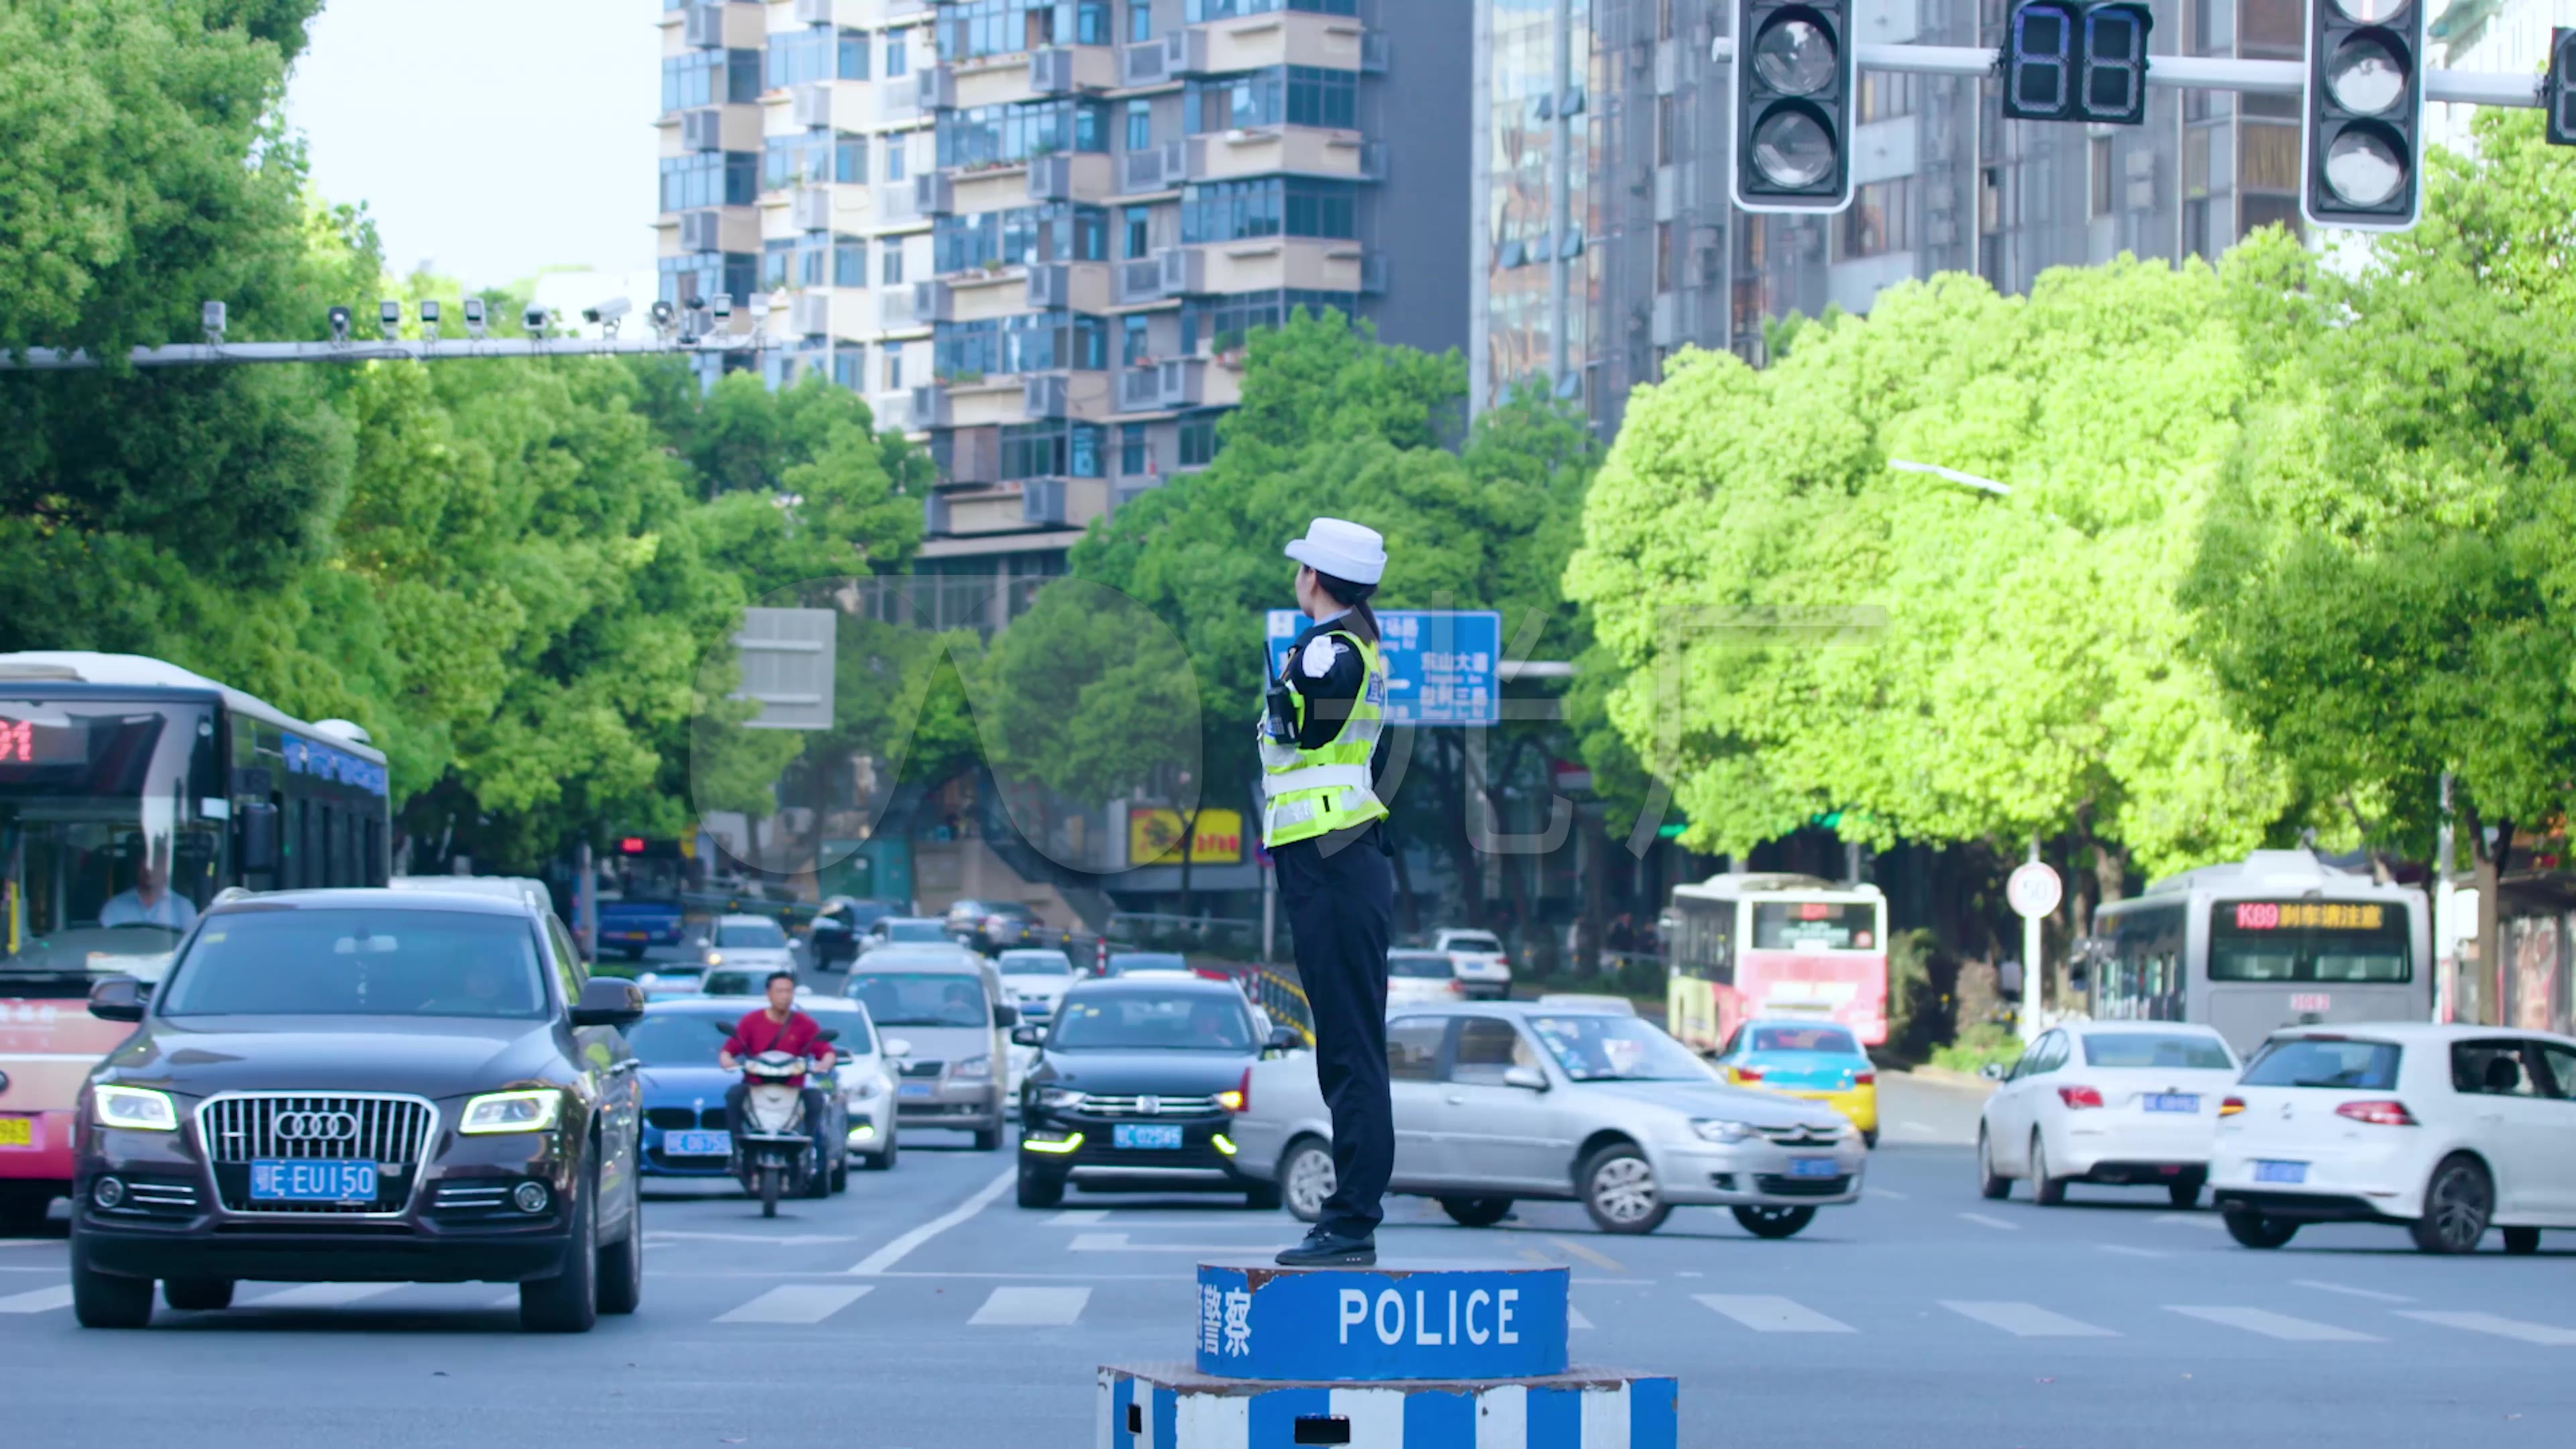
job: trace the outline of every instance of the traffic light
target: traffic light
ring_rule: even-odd
[[[2312,225],[2373,230],[2401,230],[2415,225],[2420,209],[2419,164],[2422,143],[2423,67],[2426,0],[2307,0],[2308,70],[2305,78],[2302,159],[2302,211]]]
[[[2549,144],[2563,146],[2576,145],[2576,29],[2557,27],[2553,31],[2550,59],[2543,90],[2545,138]]]
[[[1734,203],[1746,211],[1832,213],[1846,208],[1853,194],[1849,146],[1856,69],[1852,20],[1854,0],[1737,0],[1732,75],[1736,119],[1731,188]]]
[[[2003,82],[2002,113],[2011,119],[2139,125],[2144,122],[2147,42],[2153,21],[2146,5],[2123,0],[2088,5],[2069,0],[2023,0],[2008,13],[2002,60]]]

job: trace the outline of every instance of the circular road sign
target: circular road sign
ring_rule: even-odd
[[[2039,862],[2026,862],[2015,870],[2008,879],[2007,900],[2016,913],[2026,918],[2044,917],[2054,912],[2061,902],[2063,892],[2060,878],[2053,869]]]

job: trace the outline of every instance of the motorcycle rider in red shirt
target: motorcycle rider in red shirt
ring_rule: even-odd
[[[829,1071],[836,1060],[830,1044],[817,1041],[821,1029],[812,1017],[793,1009],[797,979],[792,972],[782,970],[769,976],[765,985],[767,1005],[744,1015],[719,1051],[719,1065],[724,1071],[739,1071],[743,1059],[774,1049],[802,1058],[811,1056],[820,1070]],[[826,1119],[822,1094],[799,1073],[786,1081],[800,1090],[804,1119],[816,1142],[815,1171],[828,1174],[835,1144],[825,1141]],[[745,1107],[749,1085],[748,1079],[735,1082],[725,1093],[729,1131],[738,1139],[745,1129]],[[738,1168],[740,1151],[737,1145],[734,1156]]]

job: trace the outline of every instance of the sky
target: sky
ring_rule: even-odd
[[[401,276],[421,262],[470,286],[505,284],[557,266],[626,274],[653,268],[660,40],[655,0],[328,0],[288,86],[287,117],[307,138],[313,183],[333,203],[365,202],[382,235],[388,269]]]

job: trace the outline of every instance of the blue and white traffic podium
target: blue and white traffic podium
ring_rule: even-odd
[[[1300,1269],[1213,1263],[1199,1265],[1193,1362],[1102,1367],[1098,1449],[1290,1449],[1311,1444],[1386,1449],[1670,1449],[1677,1443],[1677,1384],[1673,1378],[1570,1365],[1568,1269],[1551,1265],[1441,1265]]]

